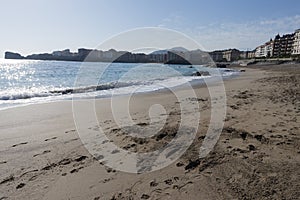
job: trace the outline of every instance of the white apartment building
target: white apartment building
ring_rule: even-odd
[[[256,48],[255,53],[255,57],[272,57],[273,55],[273,49],[274,43],[271,39],[269,42],[265,43],[265,44],[260,46]]]
[[[265,56],[264,45],[260,45],[262,46],[258,46],[255,50],[255,57],[259,57],[257,58],[261,57],[264,57]]]
[[[292,55],[299,55],[300,53],[300,29],[299,29],[295,31],[294,40],[292,50]]]

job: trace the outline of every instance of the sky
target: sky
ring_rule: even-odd
[[[209,51],[218,49],[235,48],[243,50],[251,50],[278,34],[292,33],[300,27],[300,0],[274,0],[270,1],[254,0],[249,1],[227,0],[209,0],[205,1],[199,0],[120,0],[56,0],[0,0],[0,58],[4,56],[5,51],[19,52],[23,55],[35,53],[49,52],[68,48],[75,52],[78,48],[94,48],[111,37],[128,30],[145,27],[158,27],[171,29],[185,34],[200,44],[203,49]]]

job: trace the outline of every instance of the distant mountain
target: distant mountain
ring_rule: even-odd
[[[168,50],[159,50],[155,51],[151,53],[149,53],[153,55],[154,53],[154,55],[163,54],[167,54]]]
[[[190,51],[182,47],[175,47],[168,50],[173,51],[182,52],[186,52]]]
[[[168,51],[175,52],[186,52],[190,51],[182,47],[174,47],[174,48],[162,50],[158,50],[151,53],[149,54],[167,54]]]

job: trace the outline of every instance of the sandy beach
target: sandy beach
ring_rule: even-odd
[[[224,81],[227,102],[225,124],[218,142],[206,158],[198,159],[199,149],[205,137],[210,122],[212,101],[206,86],[193,86],[198,98],[190,98],[188,89],[181,88],[178,92],[185,97],[184,102],[190,106],[198,104],[201,115],[196,137],[192,144],[180,158],[167,167],[148,173],[133,174],[112,169],[92,156],[83,145],[74,122],[71,101],[65,101],[25,106],[0,111],[0,200],[9,199],[75,199],[88,199],[92,200],[107,199],[299,199],[300,192],[300,65],[292,64],[262,66],[236,67],[238,69],[246,69],[238,76]],[[133,131],[134,127],[121,127],[115,122],[110,99],[96,99],[95,106],[98,125],[91,120],[87,126],[89,131],[98,132],[100,127],[110,140],[123,149],[134,152],[145,152],[152,151],[168,143],[175,137],[180,119],[180,103],[171,92],[166,91],[133,95],[129,104],[131,117],[134,123],[147,131],[152,122],[149,118],[149,108],[153,105],[158,104],[164,107],[166,123],[158,134],[146,139],[130,137],[123,133],[123,128]],[[126,97],[116,97],[115,111],[123,112],[123,107],[127,106]],[[187,112],[186,116],[190,123],[195,122],[194,112]],[[83,99],[82,106],[78,102],[79,109],[85,109]],[[155,123],[159,123],[159,117]]]

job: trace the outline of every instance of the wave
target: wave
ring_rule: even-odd
[[[186,83],[195,79],[202,79],[206,77],[211,77],[209,76],[181,76],[179,77],[170,77],[166,79],[158,79],[152,80],[120,82],[118,81],[88,86],[72,87],[48,89],[44,88],[36,88],[35,90],[29,89],[23,89],[18,91],[14,90],[0,92],[0,100],[5,101],[14,100],[12,101],[19,100],[23,100],[35,98],[56,97],[60,97],[65,98],[67,95],[69,99],[73,97],[69,95],[75,94],[73,95],[84,93],[89,94],[87,93],[93,94],[93,92],[102,91],[106,94],[113,90],[116,91],[117,89],[119,94],[124,94],[128,91],[128,88],[135,86],[143,88],[138,91],[147,92],[157,90],[167,87],[174,87]],[[222,76],[230,76],[236,73],[236,71],[227,69],[222,71]],[[94,96],[101,96],[103,93],[98,93]],[[79,96],[85,96],[85,94]]]
[[[113,82],[96,85],[79,87],[69,88],[71,87],[65,88],[58,88],[46,91],[45,90],[44,88],[39,91],[31,91],[30,89],[26,90],[22,89],[21,91],[16,91],[4,92],[0,93],[0,100],[5,100],[3,101],[11,100],[15,100],[26,99],[43,97],[58,96],[75,94],[92,92],[106,90],[112,90],[112,89],[141,85],[148,85],[152,83],[150,82],[135,81],[131,81],[127,82]]]
[[[46,97],[51,95],[48,93],[39,93],[27,92],[23,92],[25,93],[20,93],[8,94],[4,94],[0,95],[0,100],[13,100],[24,99],[28,99],[36,97]]]
[[[81,87],[71,88],[61,89],[48,91],[52,94],[63,94],[61,95],[68,94],[84,93],[91,92],[105,90],[113,89],[118,88],[131,86],[136,85],[141,85],[146,83],[140,82],[109,82],[111,83],[106,83],[98,85]]]

